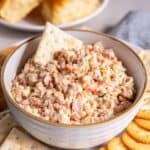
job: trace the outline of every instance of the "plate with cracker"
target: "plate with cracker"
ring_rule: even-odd
[[[1,24],[10,28],[17,29],[17,30],[36,31],[43,31],[45,23],[50,22],[58,26],[58,27],[65,28],[77,27],[81,25],[90,20],[102,12],[107,5],[107,4],[109,0],[86,0],[82,1],[78,0],[69,0],[71,1],[65,0],[25,0],[27,1],[21,0],[16,0],[12,1],[6,0],[1,0],[0,3],[0,24]]]

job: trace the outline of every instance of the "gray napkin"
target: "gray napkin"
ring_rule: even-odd
[[[113,35],[119,38],[129,42],[145,49],[150,49],[150,13],[141,11],[133,11],[131,12],[130,12],[121,20],[119,24],[118,24],[114,27],[108,31],[108,33]]]

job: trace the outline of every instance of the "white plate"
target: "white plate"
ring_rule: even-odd
[[[34,17],[36,16],[32,17],[34,16],[31,16],[27,17],[21,21],[15,24],[12,24],[2,19],[0,19],[0,24],[1,24],[10,28],[16,29],[19,30],[30,31],[35,32],[39,32],[43,31],[44,27],[44,20],[43,22],[41,18]],[[108,3],[109,0],[102,0],[102,2],[98,9],[95,11],[90,15],[76,21],[68,23],[61,25],[59,25],[59,27],[64,29],[67,28],[77,27],[88,21],[102,12]]]
[[[39,32],[43,30],[44,28],[44,23],[40,22],[42,23],[38,22],[33,21],[35,20],[31,20],[27,18],[23,20],[18,23],[14,24],[12,24],[2,19],[0,19],[0,24],[1,24],[7,27],[14,29],[26,31]]]

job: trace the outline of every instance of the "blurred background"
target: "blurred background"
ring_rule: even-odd
[[[113,28],[122,20],[124,16],[128,14],[128,12],[135,10],[145,11],[146,12],[150,12],[150,1],[148,0],[109,0],[108,4],[106,4],[105,8],[95,17],[83,24],[81,25],[92,29],[96,31],[104,32],[109,30]],[[9,46],[14,43],[29,37],[34,35],[38,33],[37,32],[27,31],[28,30],[21,31],[23,30],[17,30],[13,28],[9,28],[4,26],[5,25],[0,24],[0,49],[2,49]]]

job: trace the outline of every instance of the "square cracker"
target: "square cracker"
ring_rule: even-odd
[[[81,41],[70,35],[61,30],[53,25],[49,23],[47,23],[46,26],[44,33],[43,33],[41,41],[37,50],[34,57],[34,61],[39,64],[42,65],[46,65],[52,58],[54,53],[59,50],[64,49],[70,49],[75,48],[73,49],[78,49],[82,48],[83,44],[82,41]]]
[[[51,150],[50,148],[39,142],[26,133],[25,133],[20,130],[16,128],[13,128],[6,139],[5,140],[1,147],[1,150]]]
[[[148,79],[147,86],[147,91],[150,92],[150,50],[144,50],[140,52],[139,55],[145,66],[147,74]]]
[[[11,23],[15,23],[19,21],[25,17],[35,8],[39,5],[42,0],[0,0],[0,16],[7,21]]]
[[[0,119],[0,145],[4,139],[9,133],[12,128],[16,125],[16,123],[13,118],[11,114],[10,113],[6,113],[2,115]]]

